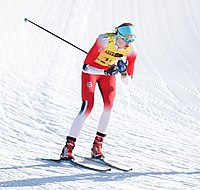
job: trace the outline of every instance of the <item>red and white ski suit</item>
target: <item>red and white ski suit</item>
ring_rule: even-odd
[[[96,84],[98,84],[98,86],[102,95],[104,106],[103,112],[99,121],[97,131],[103,134],[106,134],[106,129],[108,125],[115,96],[116,92],[116,80],[115,76],[108,76],[104,74],[104,70],[109,69],[111,65],[115,64],[119,59],[124,58],[126,59],[128,64],[127,67],[127,73],[129,76],[133,75],[134,69],[134,63],[137,55],[136,48],[132,45],[127,49],[118,49],[115,45],[116,38],[114,33],[107,33],[99,36],[91,49],[85,59],[82,74],[82,105],[81,109],[79,113],[75,119],[71,127],[69,134],[70,137],[77,138],[82,127],[86,119],[90,113],[93,107],[94,103],[94,96]]]

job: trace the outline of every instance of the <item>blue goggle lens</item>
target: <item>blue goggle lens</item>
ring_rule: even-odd
[[[128,43],[130,42],[131,44],[135,39],[135,35],[134,38],[130,38],[123,36],[118,30],[118,37],[119,35],[122,39],[124,41]]]
[[[122,40],[128,43],[130,42],[131,44],[135,39],[124,37],[122,37]]]

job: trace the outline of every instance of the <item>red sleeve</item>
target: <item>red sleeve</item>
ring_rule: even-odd
[[[134,71],[134,66],[137,55],[137,54],[136,50],[132,50],[127,56],[128,64],[127,68],[127,72],[129,76],[132,76]]]
[[[97,38],[96,42],[95,43],[88,53],[85,59],[84,63],[87,64],[93,65],[96,59],[104,48],[105,48],[103,43],[102,42],[100,38]]]

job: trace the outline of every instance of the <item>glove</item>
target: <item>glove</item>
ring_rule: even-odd
[[[104,74],[108,76],[112,76],[117,74],[118,72],[118,67],[115,65],[111,66],[108,70],[104,70]]]
[[[126,63],[127,62],[125,62],[121,59],[119,59],[117,63],[117,66],[120,73],[125,72],[127,68]]]

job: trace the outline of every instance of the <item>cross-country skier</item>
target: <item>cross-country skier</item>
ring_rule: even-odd
[[[121,75],[122,80],[126,85],[133,74],[134,68],[134,64],[137,54],[136,48],[133,44],[136,37],[135,34],[135,27],[130,23],[124,23],[119,26],[115,28],[115,32],[102,34],[98,37],[95,43],[89,52],[84,62],[82,73],[82,106],[80,111],[74,120],[68,135],[66,138],[67,139],[66,144],[62,150],[60,158],[69,160],[74,158],[72,151],[74,150],[76,140],[83,125],[86,119],[90,113],[93,107],[94,103],[94,97],[95,87],[97,83],[103,98],[104,105],[104,109],[98,124],[96,136],[92,145],[91,154],[93,158],[103,158],[105,157],[102,151],[102,146],[103,140],[106,135],[106,130],[108,125],[115,96],[116,92],[116,80],[115,75],[119,72]]]

